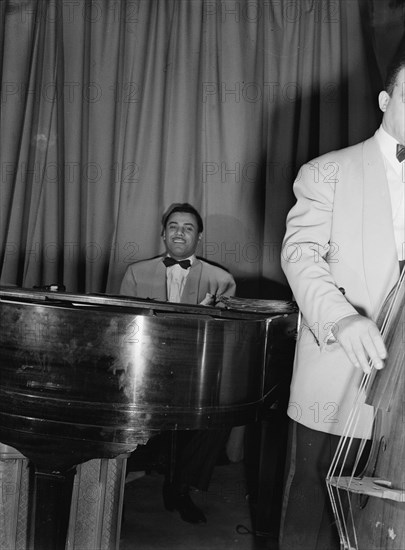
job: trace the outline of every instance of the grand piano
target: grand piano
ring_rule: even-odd
[[[95,458],[112,458],[129,453],[161,430],[207,429],[244,424],[256,419],[259,407],[272,387],[266,380],[266,370],[271,348],[269,335],[291,311],[289,305],[263,312],[168,303],[95,294],[89,295],[0,287],[0,442],[18,450],[29,460],[34,473],[30,479],[30,504],[27,546],[30,550],[60,550],[65,549],[73,482],[77,466]]]

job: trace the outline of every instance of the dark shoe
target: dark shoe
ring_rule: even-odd
[[[205,516],[201,509],[194,504],[188,492],[180,492],[171,484],[164,483],[162,493],[165,508],[169,511],[177,510],[180,514],[181,518],[186,522],[195,524],[200,523],[206,523],[207,521]]]

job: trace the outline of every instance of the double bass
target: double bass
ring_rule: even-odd
[[[370,373],[363,375],[357,398],[348,420],[327,476],[326,482],[339,534],[341,550],[405,550],[405,311],[405,272],[403,268],[401,276],[385,301],[378,317],[377,323],[388,351],[388,355],[383,370],[377,370],[371,365]],[[358,449],[354,463],[348,467],[348,457],[353,446],[359,443],[353,436],[363,403],[373,406],[374,412],[371,440],[361,440]]]

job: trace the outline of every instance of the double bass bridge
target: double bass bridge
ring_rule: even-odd
[[[328,480],[328,484],[339,489],[354,493],[371,496],[379,498],[388,499],[396,502],[405,503],[405,489],[400,489],[394,488],[389,480],[381,479],[370,477],[364,477],[340,476],[338,477],[332,477]]]

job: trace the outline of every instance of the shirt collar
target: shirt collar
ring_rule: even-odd
[[[395,169],[400,169],[400,165],[396,157],[396,152],[397,140],[384,130],[381,124],[375,133],[375,136],[378,144],[383,155],[390,163]]]

